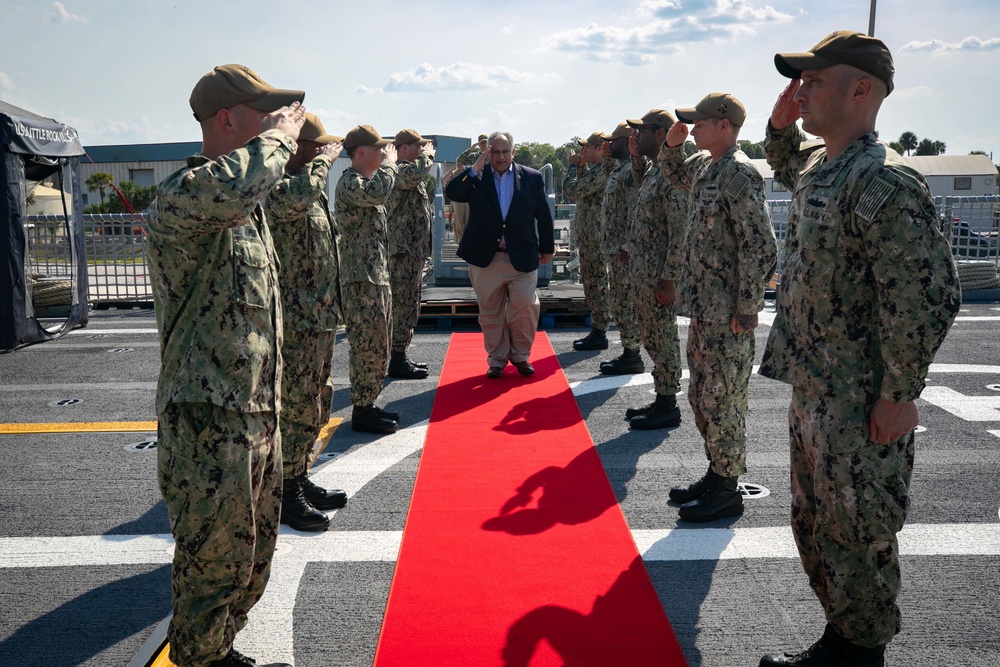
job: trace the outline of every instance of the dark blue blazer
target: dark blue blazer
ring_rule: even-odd
[[[492,168],[486,165],[480,179],[473,177],[469,168],[454,178],[446,187],[446,194],[450,200],[470,203],[469,218],[458,251],[458,256],[474,266],[485,267],[491,263],[498,249],[501,235],[504,235],[511,263],[519,272],[535,271],[539,265],[539,254],[554,254],[554,240],[553,221],[546,196],[542,175],[536,170],[514,163],[514,190],[506,221],[502,216]]]

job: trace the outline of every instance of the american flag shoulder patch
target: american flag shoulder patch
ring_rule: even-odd
[[[750,177],[744,172],[740,171],[729,183],[726,189],[726,194],[731,197],[737,197],[742,193],[750,181]]]
[[[862,195],[855,210],[856,214],[866,221],[871,222],[894,193],[896,189],[896,185],[877,177],[870,183],[865,191]]]

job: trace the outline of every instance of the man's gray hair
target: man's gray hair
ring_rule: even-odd
[[[503,137],[509,143],[512,150],[513,150],[515,146],[514,141],[511,134],[508,132],[495,131],[490,134],[487,142],[490,146],[497,137]]]

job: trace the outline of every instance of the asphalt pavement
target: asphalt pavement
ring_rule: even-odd
[[[789,497],[787,414],[790,388],[754,374],[752,378],[747,482],[753,484],[744,517],[697,526],[683,524],[666,498],[669,486],[698,479],[707,465],[687,401],[682,397],[683,425],[670,431],[632,432],[623,418],[625,408],[652,400],[650,374],[612,379],[597,373],[598,362],[621,352],[616,331],[611,331],[612,348],[602,353],[573,351],[571,342],[586,331],[556,328],[546,331],[562,365],[650,575],[691,666],[752,666],[767,652],[805,648],[822,634],[824,620],[796,556],[788,527]],[[71,426],[56,434],[0,433],[0,667],[126,666],[170,609],[169,526],[156,481],[155,432],[88,433]],[[910,515],[901,538],[903,631],[889,647],[886,664],[913,667],[1000,665],[1000,304],[966,304],[934,362],[922,400]],[[347,382],[347,343],[342,333],[336,340],[334,370],[336,385],[332,417],[344,419],[314,470],[315,480],[348,489],[350,505],[332,515],[330,532],[312,537],[283,528],[271,584],[237,646],[263,660],[291,659],[297,667],[372,665],[432,402],[450,332],[419,329],[410,351],[411,359],[428,362],[432,374],[424,381],[387,381],[381,403],[401,415],[401,432],[385,438],[351,432]],[[0,428],[14,424],[155,421],[154,394],[159,365],[154,316],[151,310],[93,312],[89,326],[62,338],[0,356]],[[769,303],[756,339],[758,363],[774,313]]]

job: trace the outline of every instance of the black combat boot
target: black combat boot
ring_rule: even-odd
[[[209,663],[207,667],[293,667],[288,663],[270,663],[266,665],[260,665],[253,659],[246,656],[231,648],[229,653],[223,658]]]
[[[347,505],[347,492],[341,489],[325,489],[317,485],[308,478],[304,473],[299,479],[299,483],[308,502],[314,507],[319,510],[337,510]]]
[[[579,339],[573,341],[573,346],[575,350],[583,351],[590,350],[603,350],[607,349],[609,344],[605,331],[597,328],[592,327],[591,331],[586,337]]]
[[[298,478],[283,480],[282,501],[280,516],[280,522],[300,531],[315,532],[327,530],[330,520],[326,514],[316,509],[306,498]]]
[[[883,667],[885,644],[872,648],[865,648],[852,644],[838,634],[831,625],[827,624],[822,637],[809,648],[798,654],[789,653],[765,655],[759,662],[759,667]]]
[[[662,395],[658,394],[651,409],[644,414],[636,416],[630,420],[631,429],[644,430],[652,430],[679,426],[681,422],[681,414],[674,395]]]
[[[359,406],[355,405],[352,411],[352,430],[358,432],[364,432],[380,434],[388,434],[395,433],[398,429],[398,420],[391,419],[388,414],[372,405],[366,406]]]
[[[674,487],[670,489],[669,494],[670,500],[683,505],[701,497],[711,488],[714,478],[718,476],[713,471],[710,464],[708,470],[702,478],[696,481],[687,487]]]
[[[388,376],[397,379],[425,379],[428,375],[428,370],[417,366],[410,361],[405,352],[392,352],[388,368]]]
[[[655,406],[656,402],[655,400],[643,406],[627,408],[625,415],[626,420],[630,420],[638,416],[646,414]]]
[[[615,375],[638,374],[644,372],[644,364],[641,357],[639,348],[625,348],[622,354],[614,360],[602,362],[599,369],[602,374]]]
[[[721,518],[741,515],[745,511],[741,492],[738,487],[738,477],[724,477],[714,474],[710,487],[701,497],[682,505],[679,511],[679,519],[695,522],[706,522]]]

